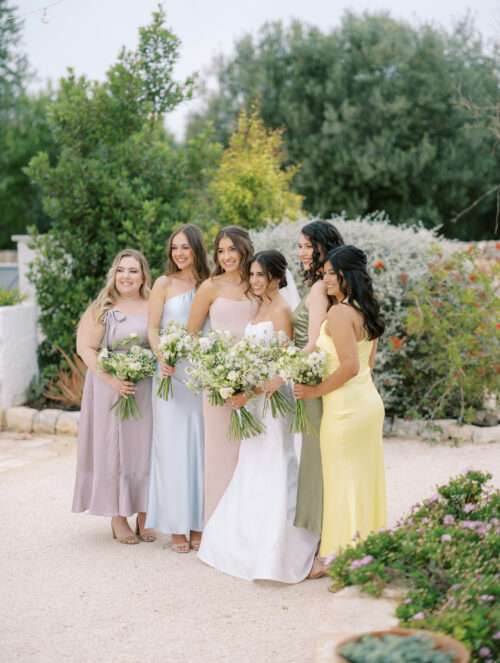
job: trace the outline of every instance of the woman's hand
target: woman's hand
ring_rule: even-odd
[[[234,409],[239,409],[245,406],[247,403],[249,399],[246,394],[242,393],[239,393],[229,399],[230,406]]]
[[[298,400],[308,400],[313,399],[319,396],[318,390],[318,386],[314,385],[294,384],[293,389],[294,396]]]
[[[284,382],[282,378],[277,376],[267,382],[264,386],[263,391],[266,395],[271,396],[274,392],[278,390]]]
[[[134,383],[129,381],[121,380],[113,376],[110,381],[111,387],[121,395],[119,396],[125,396],[134,395],[136,390]]]
[[[159,361],[160,370],[162,378],[163,377],[169,377],[175,374],[175,370],[176,370],[175,366],[172,366]]]

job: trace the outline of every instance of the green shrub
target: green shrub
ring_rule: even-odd
[[[0,306],[10,306],[18,304],[25,299],[25,295],[23,295],[16,289],[12,290],[8,290],[0,289]]]
[[[411,304],[407,312],[407,335],[401,339],[412,344],[411,351],[403,368],[404,386],[411,392],[417,414],[432,418],[452,416],[467,421],[473,421],[476,410],[482,407],[485,391],[498,392],[500,367],[500,326],[497,321],[500,302],[496,285],[500,276],[499,263],[481,261],[474,249],[443,257],[439,251],[430,261],[425,276],[413,285],[407,296]]]
[[[500,619],[498,571],[498,561],[500,554],[500,492],[489,485],[490,474],[470,470],[438,488],[437,493],[422,503],[414,506],[410,513],[393,528],[370,535],[366,540],[346,549],[335,558],[331,566],[332,592],[350,585],[360,585],[361,589],[378,597],[386,585],[393,580],[403,581],[408,588],[408,593],[395,612],[404,626],[427,629],[447,633],[464,643],[472,651],[472,661],[495,661],[500,655]]]

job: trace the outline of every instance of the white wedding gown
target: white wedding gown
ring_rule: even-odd
[[[227,574],[247,580],[265,579],[290,583],[301,582],[308,574],[312,565],[319,538],[311,532],[293,526],[296,502],[298,468],[293,435],[289,431],[289,418],[273,419],[269,408],[264,420],[267,432],[256,437],[245,439],[241,443],[238,462],[232,478],[216,509],[206,525],[198,555],[202,561]],[[244,334],[260,338],[274,331],[271,320],[247,325]],[[262,412],[263,396],[251,399],[248,405],[260,417]]]

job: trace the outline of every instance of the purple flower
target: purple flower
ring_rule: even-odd
[[[352,561],[350,567],[353,570],[364,567],[374,561],[374,560],[373,556],[369,555],[367,555],[361,559],[355,560]]]
[[[424,612],[418,612],[413,616],[413,620],[420,621],[418,620],[422,620],[426,617],[425,616]]]
[[[444,516],[443,520],[443,524],[446,525],[452,525],[455,521],[455,519],[453,515],[452,514],[448,514]]]
[[[495,596],[491,595],[484,594],[479,596],[479,599],[484,602],[490,602],[495,600]]]
[[[456,591],[462,587],[462,584],[459,583],[452,585],[450,588],[451,591]]]
[[[404,600],[404,604],[408,604],[407,605],[412,603],[412,599],[408,597]]]
[[[438,493],[436,493],[434,494],[426,500],[425,501],[426,504],[430,504],[435,502],[439,500],[439,496],[440,497]]]
[[[490,519],[490,521],[491,525],[496,526],[500,524],[500,520],[498,518],[494,517]]]
[[[491,650],[487,647],[481,647],[479,650],[479,656],[483,658],[485,658],[491,655]]]
[[[493,640],[500,640],[500,631],[497,631],[493,636]]]
[[[452,541],[452,536],[448,534],[445,534],[441,536],[441,542],[448,542]]]
[[[463,508],[463,511],[466,513],[470,513],[476,509],[476,505],[472,503],[466,503]]]

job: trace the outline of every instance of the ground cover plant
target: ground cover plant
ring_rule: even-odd
[[[403,626],[446,633],[462,642],[469,648],[473,662],[493,663],[500,657],[500,607],[499,602],[500,592],[498,560],[500,556],[500,492],[489,484],[490,474],[472,470],[468,470],[438,488],[436,494],[413,507],[410,513],[392,528],[372,534],[365,541],[353,544],[334,559],[329,571],[332,579],[332,592],[350,585],[359,585],[362,590],[378,597],[389,582],[400,581],[408,588],[395,613]]]

